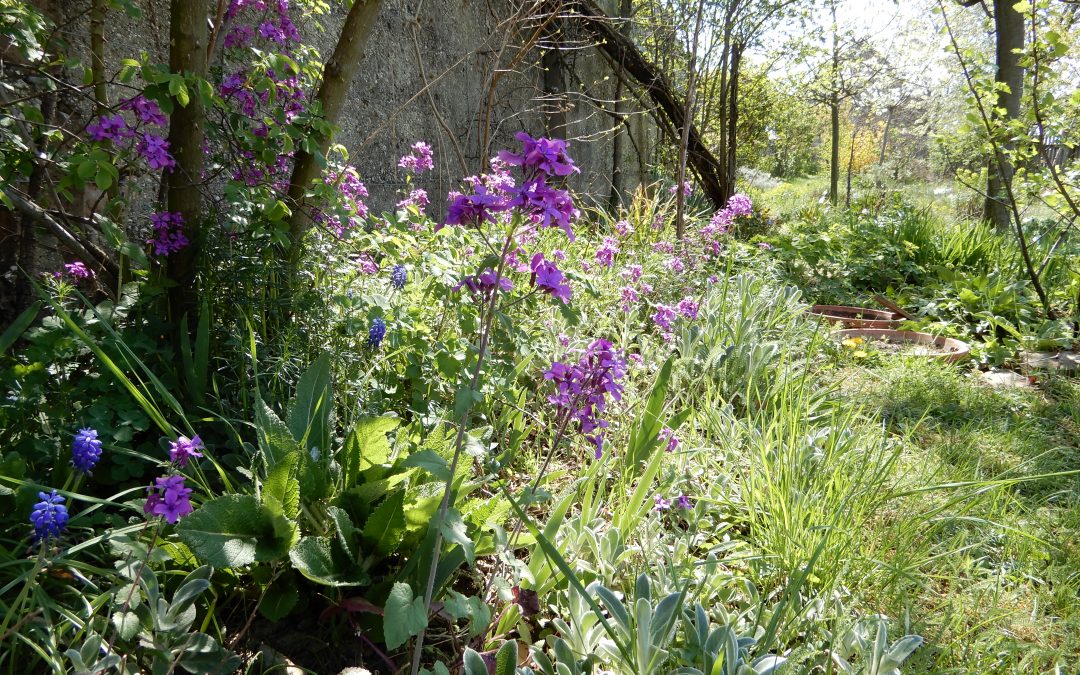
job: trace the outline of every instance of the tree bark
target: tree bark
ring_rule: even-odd
[[[739,83],[740,77],[741,61],[744,49],[743,45],[734,42],[731,49],[730,83],[728,98],[726,165],[724,187],[725,197],[729,198],[734,194],[737,171],[737,152],[738,142],[737,135]]]
[[[565,74],[562,56],[558,47],[559,29],[556,22],[547,38],[549,46],[542,55],[543,81],[545,97],[545,118],[546,132],[549,137],[565,138],[567,133],[566,94]]]
[[[608,203],[610,209],[614,212],[623,205],[626,188],[625,173],[623,168],[628,130],[624,129],[622,124],[616,124],[612,142],[612,163],[611,186]],[[622,78],[616,78],[615,101],[614,112],[619,122],[625,121],[629,112],[629,108],[624,96]],[[619,11],[620,25],[618,32],[630,40],[632,0],[620,0]]]
[[[173,97],[174,108],[170,118],[169,147],[177,165],[166,177],[167,211],[180,213],[183,218],[185,235],[189,242],[187,246],[169,256],[167,262],[167,275],[174,284],[168,294],[171,319],[179,325],[181,317],[195,308],[197,263],[202,243],[202,198],[200,185],[203,162],[202,144],[204,139],[205,116],[201,100],[196,92],[192,91],[187,105],[183,106]],[[207,0],[172,0],[170,8],[170,71],[200,78],[206,77]]]
[[[687,120],[685,113],[685,102],[678,97],[666,75],[647,60],[633,42],[611,27],[609,17],[596,6],[592,0],[545,0],[546,11],[562,12],[565,16],[573,12],[582,25],[596,39],[597,47],[605,52],[628,75],[640,84],[676,129],[682,129],[685,123],[688,127],[687,161],[697,174],[704,191],[716,208],[723,208],[726,201],[721,183],[724,167],[707,146],[694,125]]]
[[[995,81],[998,86],[994,117],[999,124],[1006,124],[1019,117],[1025,69],[1021,61],[1025,40],[1025,16],[1014,9],[1015,0],[994,0],[994,17],[996,52],[996,68]],[[1010,213],[1004,192],[1004,182],[1012,180],[1014,169],[1008,154],[1014,145],[1006,139],[1002,145],[1005,152],[1003,163],[991,158],[988,167],[987,197],[984,204],[984,218],[1000,229],[1007,229],[1010,225]]]
[[[694,116],[696,77],[696,61],[700,34],[702,28],[705,0],[697,0],[698,4],[692,40],[690,58],[688,66],[687,93],[683,123],[680,130],[681,134],[677,172],[676,191],[676,239],[682,242],[685,232],[685,206],[686,192],[684,188],[686,181],[686,171],[690,129]]]
[[[333,126],[339,118],[349,89],[358,69],[366,40],[378,14],[381,0],[355,0],[347,16],[331,58],[325,63],[321,84],[315,99],[321,104],[324,119]],[[303,236],[311,226],[311,219],[306,212],[305,193],[309,186],[320,174],[321,165],[314,155],[301,150],[297,152],[288,193],[293,213],[290,222],[290,241],[289,259],[294,268],[299,261]],[[319,144],[318,151],[320,156],[327,152],[331,140],[328,136]]]
[[[886,121],[883,133],[880,147],[878,164],[884,164],[887,150],[889,137],[894,111],[894,106],[890,105],[887,108],[886,117]]]
[[[840,105],[838,93],[834,90],[830,95],[829,105],[830,111],[831,145],[830,170],[829,199],[831,204],[835,206],[838,202],[838,191],[840,163]]]

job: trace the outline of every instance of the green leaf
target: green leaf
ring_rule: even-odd
[[[296,585],[291,575],[276,580],[267,588],[259,605],[259,612],[267,619],[275,622],[285,618],[298,603],[299,595]]]
[[[265,403],[260,396],[256,396],[255,419],[259,446],[262,452],[265,470],[268,474],[283,459],[291,453],[299,452],[299,446],[293,438],[288,428]]]
[[[120,639],[126,641],[132,639],[140,630],[141,624],[136,613],[132,611],[123,611],[112,614],[112,622]]]
[[[181,107],[186,107],[190,100],[190,96],[182,75],[175,74],[170,77],[168,88],[170,95],[174,96]]]
[[[329,586],[353,586],[364,585],[370,582],[370,577],[356,565],[352,563],[343,554],[335,555],[333,548],[333,541],[326,537],[303,537],[288,553],[294,568],[310,580]]]
[[[330,418],[332,410],[331,367],[329,354],[324,353],[311,364],[301,377],[297,387],[295,398],[288,415],[288,427],[293,437],[306,450],[316,447],[325,454],[330,450]]]
[[[464,671],[465,675],[490,675],[486,664],[481,654],[470,648],[466,648],[463,659]]]
[[[14,344],[34,321],[41,309],[42,305],[41,301],[35,301],[14,320],[0,335],[0,355],[2,355]]]
[[[368,545],[384,556],[390,554],[400,544],[406,530],[406,522],[404,511],[405,490],[399,489],[381,502],[368,518],[364,525],[363,536]]]
[[[450,477],[450,471],[449,466],[445,459],[431,450],[421,450],[408,456],[401,464],[406,467],[415,467],[420,468],[430,473],[436,479],[444,482]]]
[[[366,417],[359,420],[353,427],[346,439],[342,462],[345,485],[351,487],[359,478],[360,473],[371,467],[384,464],[389,460],[390,445],[386,434],[397,428],[401,419],[391,416],[380,417]]]
[[[282,515],[291,520],[296,520],[300,510],[300,486],[297,476],[297,470],[300,458],[300,451],[295,451],[285,456],[269,473],[262,486],[262,503],[273,512]]]
[[[200,560],[219,568],[237,568],[256,562],[270,561],[284,556],[291,543],[289,534],[296,529],[287,522],[283,523],[275,522],[284,518],[276,516],[253,496],[232,494],[219,497],[203,504],[198,510],[184,518],[177,528],[181,540],[188,545]]]
[[[447,593],[443,600],[444,609],[455,619],[468,618],[470,623],[469,628],[469,635],[473,637],[483,634],[487,631],[491,620],[491,611],[487,604],[480,598],[476,596],[466,596],[451,589]]]
[[[396,582],[391,590],[384,609],[384,635],[386,647],[391,650],[396,649],[405,643],[408,639],[417,635],[428,625],[428,618],[426,608],[422,597],[414,598],[412,589],[408,584],[401,582]]]
[[[650,452],[656,445],[658,436],[663,427],[662,415],[668,388],[670,382],[674,357],[673,353],[664,363],[657,377],[645,406],[632,433],[625,458],[626,467],[633,467],[648,458]]]
[[[515,640],[506,641],[496,654],[495,675],[515,675],[518,659],[518,648]]]
[[[439,520],[439,530],[448,542],[456,543],[461,546],[465,556],[471,566],[475,565],[475,544],[468,534],[466,525],[460,512],[455,509],[451,509],[446,513],[446,517]]]
[[[332,506],[327,508],[327,512],[334,524],[338,542],[342,549],[353,563],[357,563],[357,559],[358,545],[357,540],[359,534],[347,512],[340,508]]]

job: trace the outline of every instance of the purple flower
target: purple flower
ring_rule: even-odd
[[[634,229],[628,220],[620,220],[615,223],[615,229],[619,236],[624,237],[628,236],[634,232]]]
[[[555,260],[562,261],[566,260],[566,254],[560,249],[554,249],[552,252],[552,256]]]
[[[689,296],[687,296],[680,301],[677,306],[678,311],[681,315],[690,320],[696,320],[699,309],[699,304],[694,299]]]
[[[570,241],[574,241],[575,236],[571,228],[571,221],[579,215],[579,211],[574,207],[572,199],[567,191],[550,188],[541,177],[525,182],[514,194],[509,206],[519,208],[528,215],[541,227],[557,226],[565,232]]]
[[[76,280],[76,281],[91,278],[95,276],[94,272],[81,261],[76,261],[64,265],[64,269],[66,274]]]
[[[692,510],[693,506],[692,501],[685,494],[681,494],[677,499],[676,506],[678,509],[685,510]]]
[[[242,48],[248,46],[254,35],[254,28],[247,24],[240,24],[231,29],[226,35],[224,39],[224,48]]]
[[[150,218],[154,236],[146,242],[154,247],[154,255],[167,255],[180,250],[188,245],[189,241],[183,233],[184,220],[180,213],[163,211],[151,214]]]
[[[92,141],[106,141],[121,142],[126,138],[132,136],[134,132],[128,128],[125,120],[120,114],[113,115],[103,115],[86,127],[89,136]]]
[[[69,519],[69,515],[64,505],[65,499],[54,489],[49,493],[39,491],[38,496],[41,501],[35,504],[30,515],[30,521],[34,528],[34,539],[39,542],[59,538]]]
[[[640,279],[643,273],[643,269],[641,265],[634,264],[626,267],[620,271],[620,276],[624,279],[632,283]]]
[[[630,285],[622,287],[620,292],[622,304],[622,310],[625,312],[629,312],[633,309],[633,305],[637,303],[639,299],[638,292]]]
[[[567,154],[568,143],[564,140],[544,138],[533,138],[524,132],[518,132],[515,136],[523,145],[521,154],[515,154],[504,150],[499,153],[499,159],[513,166],[520,166],[529,174],[541,173],[550,176],[566,176],[579,171]]]
[[[546,261],[542,253],[538,253],[533,256],[530,266],[534,276],[536,286],[542,291],[566,303],[570,300],[573,291],[565,281],[565,275],[552,261]]]
[[[690,181],[683,181],[683,196],[688,197],[692,192],[692,185]],[[675,195],[678,189],[676,185],[672,185],[669,189],[669,193],[672,195]]]
[[[422,141],[418,141],[411,146],[412,153],[403,156],[399,159],[398,166],[412,171],[417,174],[434,168],[432,147],[427,143]]]
[[[284,45],[286,37],[283,31],[276,25],[269,21],[264,21],[259,26],[258,31],[260,36],[265,39],[270,40],[278,44]]]
[[[416,206],[417,210],[423,212],[424,208],[429,204],[429,198],[426,191],[418,188],[410,191],[409,196],[397,203],[396,208],[400,210],[406,210],[412,206]]]
[[[503,198],[496,194],[489,193],[485,185],[477,184],[473,194],[456,196],[448,208],[444,223],[436,227],[436,232],[445,225],[481,225],[484,221],[496,222],[493,213],[507,210],[509,206]]]
[[[148,495],[144,508],[144,513],[153,516],[162,516],[170,524],[175,524],[182,517],[193,512],[189,497],[192,491],[184,485],[185,478],[181,475],[171,475],[171,476],[156,478],[155,485],[148,488]]]
[[[369,329],[368,346],[374,349],[378,349],[386,334],[386,322],[381,318],[374,318]]]
[[[773,247],[767,242],[761,241],[763,242],[758,242],[757,245],[760,250],[769,250]]]
[[[752,203],[749,197],[743,194],[734,194],[728,201],[725,207],[734,217],[745,216],[751,215],[752,211]]]
[[[655,497],[655,502],[654,511],[664,511],[670,509],[671,501],[667,499],[663,498],[663,496],[658,493]]]
[[[679,439],[675,435],[675,431],[666,427],[660,431],[658,438],[662,441],[666,442],[666,452],[674,452],[678,447],[680,443]]]
[[[174,442],[170,442],[170,461],[174,463],[177,467],[184,468],[190,458],[201,458],[203,455],[198,450],[206,450],[199,436],[196,435],[189,439],[185,436],[181,436]]]
[[[160,126],[167,126],[168,120],[161,110],[159,106],[155,101],[151,101],[141,94],[124,100],[120,104],[121,109],[132,110],[141,122]]]
[[[652,317],[653,322],[657,324],[663,331],[670,331],[672,323],[677,319],[674,308],[663,304],[656,304],[656,311]]]
[[[557,408],[557,426],[561,426],[565,421],[576,421],[580,432],[595,446],[595,456],[598,460],[602,455],[604,432],[609,425],[602,417],[609,399],[620,401],[623,387],[618,381],[625,375],[626,363],[620,351],[615,350],[609,341],[598,339],[590,344],[576,364],[572,365],[556,361],[544,374],[544,379],[553,382],[557,391],[548,397],[548,401]]]
[[[671,259],[668,266],[671,271],[676,274],[680,274],[685,270],[685,266],[683,261],[681,257],[676,256]]]
[[[391,285],[396,289],[400,290],[404,288],[408,279],[408,273],[406,267],[402,264],[396,264],[391,271]]]
[[[102,451],[102,444],[98,437],[97,431],[88,427],[79,430],[74,436],[72,447],[72,465],[79,471],[85,474],[89,474],[100,459]]]
[[[674,250],[674,245],[670,242],[664,241],[653,243],[653,251],[663,253],[672,253]]]
[[[136,147],[137,151],[145,157],[150,167],[154,169],[171,169],[175,167],[175,160],[168,151],[170,145],[167,140],[154,134],[146,133],[138,143]]]
[[[710,284],[715,284],[718,280],[718,276],[714,275],[710,275],[706,281]]]
[[[617,241],[611,237],[605,237],[602,246],[596,251],[595,258],[598,264],[609,268],[613,266],[615,257],[620,251]]]
[[[379,265],[374,261],[369,253],[361,253],[357,259],[357,263],[360,269],[361,273],[371,276],[379,273]]]

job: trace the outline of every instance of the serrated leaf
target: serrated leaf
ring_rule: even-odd
[[[334,524],[338,542],[342,549],[353,563],[357,563],[357,550],[358,546],[356,541],[358,533],[347,512],[340,508],[332,506],[327,508],[327,513]]]
[[[272,511],[292,520],[296,519],[300,510],[300,485],[296,475],[300,459],[300,451],[295,451],[283,457],[269,473],[262,486],[262,503]]]
[[[372,467],[386,463],[389,459],[390,445],[386,435],[400,424],[400,418],[388,416],[362,418],[354,425],[346,440],[344,455],[342,459],[343,471],[346,486],[354,485],[362,472]]]
[[[412,589],[408,584],[396,581],[389,595],[384,610],[384,637],[387,648],[393,650],[401,646],[410,638],[417,635],[427,626],[428,620],[427,612],[422,597],[414,598]]]
[[[370,515],[364,525],[363,536],[368,545],[381,555],[385,556],[392,552],[400,543],[406,531],[406,522],[404,510],[405,491],[400,489],[382,501]]]
[[[450,474],[450,470],[446,460],[431,450],[421,450],[411,454],[402,462],[402,466],[420,468],[428,472],[436,479],[440,481],[446,481]]]
[[[197,510],[183,519],[176,529],[180,537],[202,561],[219,568],[238,568],[257,562],[270,561],[284,556],[290,544],[286,531],[274,520],[283,518],[276,516],[252,495],[234,495],[222,496],[205,503]]]
[[[284,458],[294,452],[299,452],[300,448],[288,428],[260,397],[256,397],[255,408],[255,419],[259,446],[263,456],[265,470],[267,474]]]
[[[356,565],[335,556],[332,540],[326,537],[303,537],[288,553],[294,568],[310,580],[329,586],[356,586],[368,584],[371,578]]]
[[[331,384],[331,366],[329,354],[324,353],[313,362],[302,375],[297,387],[295,397],[288,414],[288,427],[294,438],[305,451],[314,447],[325,453],[329,452],[330,440],[330,421],[333,402]]]
[[[439,530],[448,542],[456,543],[461,546],[465,556],[471,566],[475,565],[475,544],[468,534],[466,525],[459,511],[452,509],[447,512],[445,518],[439,519]]]
[[[139,631],[141,627],[141,623],[136,613],[132,611],[126,611],[122,612],[117,612],[112,615],[112,622],[121,640],[127,641],[132,639]]]

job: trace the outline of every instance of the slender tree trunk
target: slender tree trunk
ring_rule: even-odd
[[[840,104],[838,94],[834,91],[830,96],[829,106],[830,112],[831,146],[830,169],[829,198],[831,204],[835,206],[838,202],[838,191],[840,164]]]
[[[567,132],[566,95],[565,72],[561,51],[558,47],[559,41],[559,28],[556,22],[546,40],[550,45],[544,52],[541,60],[543,69],[543,83],[546,101],[545,108],[545,118],[546,132],[549,137],[565,138]]]
[[[616,81],[615,98],[615,114],[619,122],[615,126],[612,144],[612,162],[611,189],[608,202],[609,207],[614,213],[624,203],[626,188],[625,174],[624,169],[626,150],[626,143],[628,132],[623,123],[627,118],[629,107],[625,98],[628,93],[623,91],[622,77],[618,77]],[[632,0],[620,0],[619,10],[620,26],[619,31],[625,38],[630,39],[632,7]]]
[[[693,123],[695,99],[696,69],[696,58],[703,19],[705,0],[697,0],[698,4],[688,68],[687,96],[683,122],[681,130],[676,189],[676,238],[680,241],[684,238],[685,228],[685,194],[683,186],[686,181],[686,171],[690,129]]]
[[[996,68],[995,81],[998,85],[994,117],[1000,125],[1016,119],[1019,115],[1022,96],[1025,69],[1021,62],[1025,39],[1025,19],[1023,13],[1014,10],[1015,0],[993,0],[996,43]],[[1010,225],[1010,215],[1003,183],[1012,180],[1014,169],[1008,154],[1014,145],[1006,139],[1002,144],[1005,153],[1003,163],[991,158],[988,167],[987,197],[984,206],[984,218],[1000,229],[1007,229]]]
[[[737,43],[732,45],[731,55],[729,100],[727,119],[728,129],[726,143],[726,168],[724,177],[724,191],[725,197],[729,198],[734,194],[737,174],[737,136],[739,89],[741,62],[744,47]]]
[[[202,168],[205,115],[200,97],[192,90],[187,106],[183,106],[174,98],[174,107],[170,120],[169,140],[170,150],[176,161],[176,167],[166,176],[167,210],[180,213],[183,218],[185,235],[189,241],[188,246],[170,255],[167,262],[168,277],[174,284],[168,294],[171,318],[178,326],[182,316],[192,311],[196,304],[196,268],[202,244],[202,197],[200,187]],[[205,78],[208,16],[207,0],[172,0],[170,7],[170,71]]]
[[[336,124],[344,105],[346,95],[358,69],[365,42],[378,14],[381,0],[355,0],[347,16],[331,58],[326,62],[316,99],[321,105],[325,120],[331,125]],[[320,173],[320,163],[313,154],[301,150],[297,152],[288,194],[293,212],[290,222],[290,242],[289,259],[294,269],[299,262],[304,235],[311,226],[311,220],[306,211],[305,192]],[[328,136],[319,144],[318,153],[321,157],[327,152],[331,140]]]
[[[850,206],[851,202],[852,186],[852,168],[855,151],[855,145],[857,138],[858,128],[853,119],[852,124],[852,132],[850,141],[849,154],[846,173],[846,187],[845,206]]]
[[[889,137],[894,111],[894,106],[890,105],[887,108],[886,121],[880,146],[879,157],[878,164],[884,164],[887,150]]]
[[[93,0],[90,13],[90,45],[91,67],[95,98],[98,114],[104,114],[105,110],[108,105],[108,85],[106,81],[104,55],[104,30],[107,7],[107,0]]]

